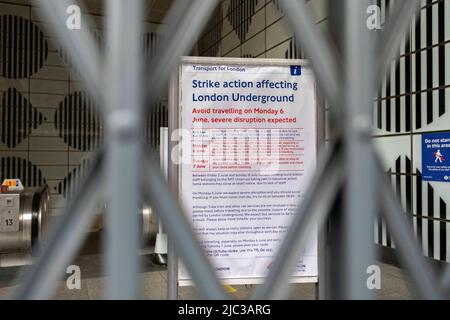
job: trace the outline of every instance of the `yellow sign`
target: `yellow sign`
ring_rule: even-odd
[[[2,184],[2,186],[6,186],[10,191],[20,191],[24,189],[20,179],[5,179]]]

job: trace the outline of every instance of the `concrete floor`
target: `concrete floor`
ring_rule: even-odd
[[[61,285],[56,294],[55,299],[100,299],[103,297],[102,292],[105,285],[105,279],[101,274],[101,260],[98,255],[88,255],[76,260],[82,271],[81,289],[68,290],[65,284],[65,281],[61,281]],[[381,289],[377,291],[379,299],[414,299],[409,287],[408,281],[403,270],[391,265],[380,263],[381,271]],[[164,267],[153,265],[150,261],[146,261],[146,271],[141,274],[143,295],[143,299],[166,299],[166,272]],[[4,299],[8,298],[20,282],[17,278],[13,279],[13,272],[9,275],[0,269],[0,299]],[[315,295],[315,284],[297,284],[292,286],[292,292],[289,299],[303,299],[307,300],[314,299]],[[233,286],[237,292],[231,293],[231,297],[237,299],[248,299],[256,286],[251,285],[246,286]],[[195,287],[181,287],[179,290],[179,299],[197,299],[198,295]]]

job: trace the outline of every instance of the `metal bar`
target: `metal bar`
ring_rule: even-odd
[[[178,0],[172,6],[163,23],[167,28],[164,33],[165,35],[164,40],[158,48],[155,58],[151,60],[148,70],[148,77],[145,82],[147,87],[146,96],[151,102],[159,99],[168,81],[171,74],[175,71],[181,56],[189,53],[198,36],[207,22],[210,15],[218,3],[217,0],[204,1],[200,0]]]
[[[338,193],[334,202],[327,221],[325,238],[326,236],[326,255],[327,263],[325,267],[326,274],[325,291],[321,293],[321,297],[325,299],[342,299],[343,286],[342,285],[340,276],[344,274],[343,264],[339,262],[344,258],[342,254],[345,244],[342,238],[344,230],[344,219],[345,207],[344,209],[345,188],[343,188]],[[319,282],[322,280],[319,277]]]
[[[173,240],[168,236],[168,249],[167,260],[168,258],[167,265],[167,300],[177,300],[178,298],[178,256]]]
[[[316,287],[317,293],[316,291],[316,296],[317,300],[326,300],[326,295],[328,283],[327,268],[328,261],[327,256],[327,219],[325,218],[322,226],[318,227],[318,235],[317,240],[318,244],[318,248],[317,252],[318,256],[318,283]]]
[[[90,171],[86,177],[80,184],[80,190],[72,198],[65,211],[64,215],[50,225],[48,230],[42,242],[42,246],[43,250],[35,264],[27,272],[24,279],[23,285],[19,287],[14,298],[21,299],[48,299],[52,297],[59,284],[58,281],[67,267],[73,260],[80,248],[94,219],[95,206],[103,191],[103,151],[100,150],[98,154],[93,161]]]
[[[409,33],[406,32],[411,20],[414,15],[415,11],[420,10],[420,0],[403,0],[396,2],[393,12],[388,19],[387,23],[378,40],[376,48],[378,49],[377,61],[376,65],[379,66],[374,70],[378,70],[378,72],[375,83],[378,85],[383,77],[384,77],[394,55],[396,51],[398,51],[403,36],[409,37]]]
[[[442,293],[445,297],[446,296],[450,295],[450,266],[446,266],[446,267],[443,274],[441,284],[442,289]]]
[[[170,75],[175,73],[180,57],[189,51],[197,36],[205,25],[208,19],[198,19],[199,16],[208,17],[217,4],[217,0],[204,2],[199,0],[194,1],[178,0],[172,6],[163,23],[167,28],[164,33],[166,35],[162,43],[157,50],[156,57],[150,63],[148,67],[149,73],[149,79],[146,81],[148,89],[146,98],[150,100],[150,106],[154,106],[152,102],[157,100],[162,94]],[[175,248],[172,244],[171,235],[168,233],[168,272],[167,270],[168,299],[174,300],[178,298],[178,259]],[[178,112],[174,108],[178,101],[178,92],[172,92],[169,97],[169,133],[173,132],[174,129],[178,128]],[[176,166],[172,163],[169,168],[169,182],[174,193],[177,193],[178,184],[177,179],[178,172]],[[169,150],[172,150],[173,143],[169,141]]]
[[[169,233],[168,238],[168,253],[167,276],[167,298],[170,300],[178,300],[178,258],[175,247]],[[179,84],[178,69],[170,79],[168,102],[168,115],[169,117],[168,130],[170,134],[179,127],[179,117],[178,102]],[[170,161],[168,168],[168,176],[169,186],[173,194],[177,195],[179,193],[178,184],[178,166],[174,161]],[[169,150],[174,150],[175,146],[175,143],[169,135],[168,140]],[[171,159],[170,155],[168,158]]]
[[[340,147],[333,144],[327,151],[318,166],[315,174],[301,202],[289,229],[280,247],[264,284],[258,287],[253,297],[255,299],[284,299],[288,293],[289,278],[299,257],[301,250],[314,228],[321,228],[331,206],[335,196],[339,189],[343,179],[344,174],[341,168],[342,164],[341,155],[334,150]]]
[[[331,112],[333,114],[341,110],[342,95],[339,86],[341,82],[339,63],[340,65],[340,58],[335,50],[331,47],[331,41],[327,35],[322,33],[313,20],[313,15],[305,0],[296,1],[288,0],[280,0],[279,3],[282,8],[289,23],[292,27],[298,40],[305,52],[315,72],[315,76],[318,80],[318,84],[321,90],[324,94],[328,102],[333,105]]]
[[[374,219],[377,209],[377,202],[374,196],[376,188],[376,168],[372,153],[371,122],[373,99],[373,74],[372,53],[373,42],[366,24],[365,12],[371,1],[367,0],[345,0],[346,19],[345,36],[345,61],[346,75],[345,88],[347,109],[346,126],[346,172],[348,173],[345,197],[345,209],[344,217],[345,223],[344,230],[341,230],[345,245],[344,259],[341,260],[345,267],[345,274],[342,278],[343,292],[343,298],[352,299],[374,299],[374,291],[369,289],[366,283],[367,277],[367,268],[375,262],[375,255],[372,235]]]
[[[315,285],[316,293],[316,300],[323,299],[325,291],[327,279],[326,274],[326,265],[327,261],[326,248],[326,229],[327,224],[325,219],[324,223],[320,226],[317,226],[317,254],[318,276],[319,282]],[[317,142],[316,146],[317,150],[316,154],[318,158],[326,149],[326,143],[325,145],[326,137],[326,130],[325,107],[325,100],[316,87],[316,99],[317,103],[316,116],[317,129],[316,130],[317,138]]]
[[[405,268],[407,268],[413,281],[412,284],[419,298],[424,299],[440,299],[438,287],[432,271],[430,267],[423,256],[422,251],[416,239],[411,225],[408,221],[397,198],[392,191],[392,187],[383,179],[383,175],[379,174],[378,177],[381,202],[385,210],[381,210],[386,222],[387,226],[391,232],[397,248],[396,252]]]
[[[326,261],[325,265],[319,265],[319,274],[320,298],[325,299],[337,298],[341,296],[342,288],[340,284],[340,277],[335,275],[342,275],[343,273],[341,261],[344,244],[342,239],[344,220],[344,188],[341,188],[337,195],[327,220],[324,226],[324,234],[319,234],[319,240],[324,243],[325,249],[323,253],[323,257]],[[328,8],[327,26],[334,45],[334,49],[342,55],[344,51],[345,27],[345,21],[346,17],[342,1],[328,1]],[[328,124],[329,136],[332,138],[339,134],[343,140],[343,135],[341,126],[344,118],[342,116],[329,119]]]
[[[81,29],[77,30],[69,30],[66,25],[66,20],[68,16],[66,9],[71,5],[77,4],[77,0],[34,0],[43,8],[36,12],[42,15],[42,19],[48,22],[50,26],[49,31],[55,34],[66,50],[77,72],[81,79],[81,85],[84,86],[100,108],[99,112],[103,111],[101,107],[105,105],[103,100],[102,91],[102,82],[103,68],[99,51],[96,46],[93,37],[89,32],[91,23],[86,15],[82,17],[82,22]]]
[[[190,224],[187,220],[180,207],[176,198],[162,179],[159,168],[155,167],[151,161],[149,161],[143,172],[143,185],[142,187],[144,195],[160,218],[171,239],[190,275],[196,284],[203,297],[209,299],[226,299],[228,296],[224,291],[195,235]]]
[[[120,0],[111,0],[107,2],[107,37],[110,48],[107,58],[108,67],[106,80],[108,79],[107,98],[112,111],[108,116],[106,130],[109,135],[107,140],[108,152],[108,164],[110,195],[109,201],[110,207],[107,215],[106,266],[108,275],[107,292],[107,297],[114,299],[135,299],[140,297],[139,278],[140,267],[138,255],[140,232],[138,214],[140,206],[140,194],[139,183],[141,174],[143,121],[142,112],[142,93],[140,40],[143,5],[141,0],[124,1]]]
[[[162,94],[170,75],[176,73],[176,68],[181,56],[188,53],[197,36],[208,21],[207,17],[211,14],[218,2],[217,0],[207,1],[195,0],[197,1],[178,0],[172,6],[163,23],[167,28],[164,33],[166,35],[162,43],[159,47],[154,58],[150,63],[148,67],[148,75],[146,100],[150,101],[149,105],[153,106],[153,102],[157,100]],[[167,298],[173,300],[178,299],[178,258],[172,235],[168,232],[168,255],[167,278]],[[169,96],[169,133],[172,133],[174,129],[178,128],[178,111],[173,109],[176,104],[170,102],[171,96]],[[177,194],[178,186],[177,178],[178,174],[177,166],[172,163],[169,167],[169,183],[174,194]],[[178,92],[174,92],[175,96],[172,101],[178,102]],[[173,143],[169,139],[169,150],[173,150]],[[197,17],[203,17],[201,20]]]

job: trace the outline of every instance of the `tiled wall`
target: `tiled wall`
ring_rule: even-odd
[[[198,43],[198,54],[205,56],[280,58],[302,58],[302,53],[296,46],[291,33],[285,23],[285,19],[276,0],[224,0],[214,13]],[[316,21],[321,26],[326,19],[326,0],[314,0],[309,3],[315,3],[312,7],[316,15]]]
[[[440,182],[422,182],[421,177],[421,134],[427,132],[450,131],[450,0],[423,1],[419,20],[417,26],[412,20],[410,30],[411,40],[407,42],[403,41],[380,90],[379,96],[374,105],[374,140],[385,167],[386,173],[392,181],[393,189],[399,196],[423,248],[424,254],[438,260],[450,261],[450,183]],[[302,51],[297,45],[276,0],[224,0],[211,19],[198,44],[198,54],[208,56],[274,58],[304,58]],[[315,15],[315,21],[322,29],[327,27],[326,0],[310,0],[309,4]],[[395,246],[384,222],[380,220],[375,225],[375,241],[389,247]],[[373,2],[381,7],[382,21],[396,1],[381,0]]]
[[[72,65],[65,48],[56,42],[53,34],[45,29],[45,24],[30,5],[29,0],[0,1],[0,179],[7,177],[20,177],[26,186],[34,186],[47,183],[51,189],[52,214],[59,214],[65,206],[68,199],[89,165],[90,157],[102,143],[103,122],[88,94],[80,88],[77,71]],[[147,117],[150,125],[144,134],[153,148],[158,146],[159,130],[153,130],[161,124],[167,124],[166,104],[162,103]],[[90,29],[100,50],[105,51],[105,43],[103,31],[104,20],[99,2],[95,1],[89,4],[90,12],[83,12],[83,17],[88,16],[96,24],[96,29]],[[158,24],[147,22],[142,36],[143,50],[147,56],[152,54],[159,38],[156,32]]]
[[[437,260],[450,261],[450,206],[450,182],[426,182],[421,179],[422,156],[421,151],[421,135],[425,133],[450,131],[450,0],[434,1],[426,0],[421,3],[420,14],[417,21],[412,21],[409,29],[410,39],[403,42],[391,64],[390,69],[385,78],[374,106],[375,141],[380,151],[386,170],[390,176],[395,189],[402,201],[403,207],[408,210],[408,214],[423,248],[424,254]],[[385,231],[384,223],[380,223],[376,238],[382,245],[393,246],[390,233]],[[381,1],[382,7],[389,13],[394,1]]]
[[[89,158],[102,142],[102,122],[89,98],[79,87],[77,72],[72,66],[63,46],[52,44],[53,36],[43,29],[43,23],[25,0],[0,1],[0,177],[19,176],[30,186],[48,183],[52,192],[52,206],[56,214],[61,210],[89,163]],[[450,130],[450,0],[434,1],[424,0],[418,24],[411,22],[411,40],[403,43],[384,81],[374,105],[374,139],[387,173],[391,178],[394,190],[399,196],[426,254],[435,259],[450,262],[450,195],[450,183],[436,182],[422,182],[421,177],[421,133]],[[297,45],[276,0],[224,0],[215,11],[198,43],[196,50],[199,55],[212,56],[278,58],[304,58],[303,52]],[[167,124],[166,108],[163,103],[149,118],[145,134],[148,142],[154,147],[158,146],[159,123]],[[321,28],[327,28],[326,0],[310,0],[309,4],[315,15],[315,20]],[[91,33],[96,37],[99,48],[104,48],[101,10],[91,6],[90,16],[99,26]],[[143,42],[148,54],[152,52],[157,41],[156,24],[148,23]],[[375,225],[375,240],[386,246],[395,246],[382,220]],[[375,1],[381,6],[383,15],[392,6],[394,1]]]

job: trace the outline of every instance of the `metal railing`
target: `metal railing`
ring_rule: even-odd
[[[187,54],[218,2],[213,0],[176,0],[163,22],[167,27],[155,56],[146,67],[139,54],[139,38],[143,0],[105,0],[108,47],[105,57],[101,57],[87,28],[68,30],[65,26],[65,9],[73,0],[39,0],[40,13],[69,52],[84,84],[99,105],[106,124],[104,148],[98,151],[89,174],[82,184],[79,193],[72,198],[62,219],[49,230],[45,246],[35,265],[29,271],[15,297],[23,299],[39,299],[51,297],[65,268],[77,254],[93,217],[93,208],[98,197],[105,197],[109,203],[105,264],[108,271],[107,298],[140,298],[139,278],[138,205],[146,200],[159,216],[169,234],[171,247],[177,251],[204,299],[223,299],[227,297],[180,206],[177,197],[171,190],[162,176],[159,167],[145,158],[142,135],[144,106],[158,99],[178,65],[181,55]],[[279,0],[287,19],[310,60],[321,90],[331,107],[330,112],[337,126],[336,135],[325,153],[319,160],[315,175],[301,203],[264,284],[258,287],[253,297],[259,299],[286,298],[289,279],[302,247],[313,224],[324,225],[339,192],[344,191],[343,228],[340,235],[343,251],[340,269],[345,274],[332,274],[341,288],[341,294],[331,298],[374,299],[374,293],[366,287],[366,269],[376,257],[372,236],[374,219],[380,204],[388,227],[394,236],[397,254],[410,273],[416,292],[420,298],[434,299],[443,298],[446,287],[450,282],[450,267],[440,279],[432,272],[423,255],[399,203],[383,175],[371,139],[372,103],[377,87],[413,16],[419,9],[419,0],[396,1],[396,7],[383,31],[377,36],[371,35],[366,25],[366,8],[372,1],[360,0],[342,0],[342,13],[345,19],[342,55],[336,54],[329,37],[318,30],[306,1]],[[169,298],[176,298],[176,290],[169,287]],[[173,277],[175,271],[171,269],[168,276]]]

